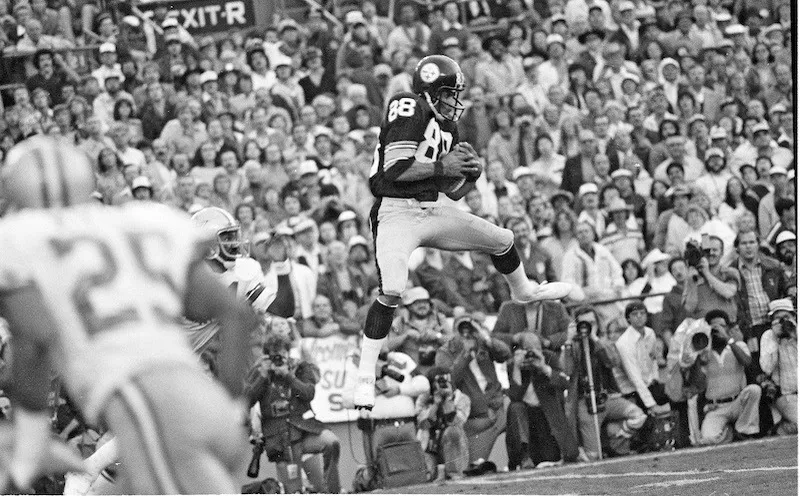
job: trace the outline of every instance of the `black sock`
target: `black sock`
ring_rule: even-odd
[[[381,339],[386,337],[390,331],[394,316],[395,308],[385,305],[376,299],[370,307],[367,315],[364,333],[365,336],[372,339]]]
[[[505,252],[499,255],[491,255],[491,259],[495,268],[502,274],[509,274],[515,271],[521,262],[514,244]]]

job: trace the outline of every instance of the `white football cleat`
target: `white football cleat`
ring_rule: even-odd
[[[353,397],[354,405],[356,409],[372,410],[375,400],[375,375],[358,375],[356,381]]]
[[[540,284],[530,282],[521,294],[512,295],[512,298],[519,303],[526,303],[545,300],[558,300],[567,297],[573,289],[573,284],[565,282],[544,282]]]

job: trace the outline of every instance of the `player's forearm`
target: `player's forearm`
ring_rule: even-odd
[[[436,162],[420,162],[412,158],[408,158],[399,162],[392,167],[400,167],[404,169],[401,173],[394,178],[396,181],[407,182],[412,182],[435,177],[437,172],[436,167]]]

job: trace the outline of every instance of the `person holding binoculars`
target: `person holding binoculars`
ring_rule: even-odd
[[[701,426],[700,444],[709,445],[729,443],[736,436],[743,438],[759,434],[759,404],[761,396],[761,387],[756,384],[747,384],[745,370],[750,364],[752,359],[747,345],[743,342],[741,333],[731,326],[729,314],[721,309],[709,311],[704,318],[710,329],[707,333],[702,329],[693,334],[686,349],[690,359],[681,361],[683,366],[692,365],[699,360],[705,372],[706,380],[704,416]],[[729,424],[734,424],[735,432],[731,432]]]
[[[778,299],[769,303],[768,319],[771,323],[771,328],[765,331],[761,338],[760,345],[760,367],[770,378],[771,388],[762,383],[763,394],[769,395],[783,418],[783,422],[779,426],[779,432],[797,433],[797,315],[796,310],[789,299]]]
[[[340,453],[339,440],[334,433],[314,417],[310,404],[315,395],[315,387],[320,375],[318,367],[309,362],[289,359],[291,343],[288,337],[281,334],[274,334],[267,337],[263,347],[263,355],[259,357],[248,374],[245,390],[250,408],[258,402],[261,419],[261,434],[255,437],[253,459],[248,475],[255,478],[258,474],[257,462],[263,449],[269,461],[278,463],[278,475],[288,492],[298,492],[302,489],[299,468],[299,463],[304,453],[322,453],[324,468],[323,480],[317,488],[320,492],[339,493],[340,489],[338,464]]]

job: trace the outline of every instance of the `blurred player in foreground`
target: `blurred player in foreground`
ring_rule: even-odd
[[[184,216],[160,205],[136,202],[114,209],[93,203],[94,175],[86,156],[77,149],[46,137],[35,137],[11,149],[2,173],[4,195],[17,211],[0,220],[0,239],[5,247],[0,263],[0,313],[9,323],[13,341],[9,395],[17,406],[14,422],[17,436],[9,464],[13,486],[24,491],[46,467],[42,447],[49,438],[47,395],[51,367],[60,375],[88,423],[103,425],[113,432],[119,442],[121,491],[132,494],[233,493],[240,489],[231,473],[242,469],[247,460],[245,431],[237,422],[244,412],[223,388],[208,380],[188,346],[178,319],[183,315],[195,321],[218,320],[221,326],[220,379],[234,397],[240,396],[248,352],[248,335],[257,322],[251,310],[237,303],[228,290],[218,282],[204,261],[212,242]]]
[[[478,217],[438,202],[439,193],[457,201],[473,188],[482,171],[478,155],[470,144],[459,141],[456,123],[466,107],[458,100],[464,88],[464,76],[457,63],[446,56],[432,55],[421,59],[413,74],[412,93],[400,93],[392,97],[388,104],[369,180],[371,190],[376,199],[370,215],[381,293],[369,309],[362,344],[361,358],[354,394],[355,408],[370,410],[374,403],[375,368],[378,356],[390,329],[395,311],[407,282],[409,257],[416,247],[428,247],[454,251],[478,250],[490,255],[495,267],[508,281],[513,299],[523,302],[564,298],[572,290],[571,284],[558,282],[538,284],[527,279],[513,241],[513,233]]]

